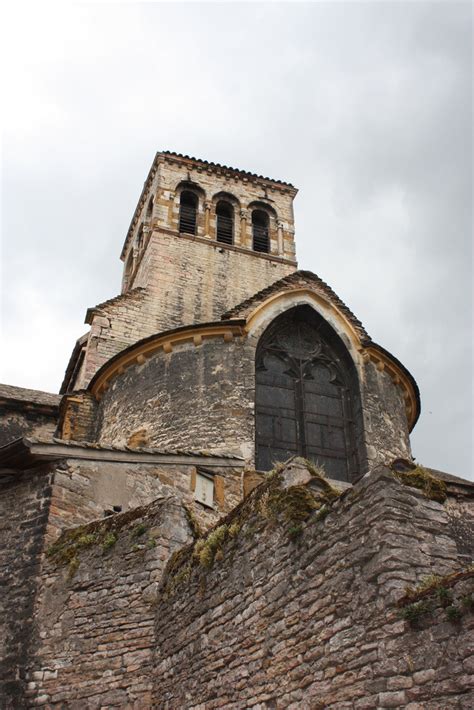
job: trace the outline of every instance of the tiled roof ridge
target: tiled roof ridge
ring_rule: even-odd
[[[248,171],[218,163],[180,153],[173,151],[163,150],[158,155],[168,156],[191,161],[204,165],[212,169],[218,169],[231,171],[244,176],[267,181],[295,189],[297,189],[291,183],[281,180],[272,178]]]
[[[278,280],[242,302],[222,315],[220,319],[225,320],[233,318],[241,311],[246,309],[254,303],[267,297],[284,286],[299,282],[297,281],[302,277],[314,281],[338,308],[344,313],[357,329],[362,336],[365,343],[371,342],[371,339],[361,322],[336,294],[331,287],[318,276],[312,272],[307,270],[297,270]]]
[[[120,302],[123,300],[133,300],[138,299],[143,296],[146,289],[145,287],[135,287],[135,288],[111,298],[105,301],[87,309],[86,317],[85,322],[89,324],[89,318],[94,312],[115,304]]]
[[[31,389],[0,383],[0,398],[15,400],[19,402],[31,403],[52,406],[58,406],[61,398],[61,394],[52,393],[39,390]]]

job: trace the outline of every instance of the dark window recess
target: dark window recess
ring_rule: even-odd
[[[146,217],[148,220],[151,219],[153,211],[153,198],[150,198],[147,208]]]
[[[267,253],[270,251],[269,246],[269,218],[266,212],[262,210],[254,210],[252,213],[252,224],[253,246],[253,250],[259,252]]]
[[[197,213],[198,199],[194,193],[189,191],[185,191],[181,193],[180,208],[179,233],[196,234]]]
[[[354,400],[354,379],[341,346],[327,324],[307,305],[290,310],[276,319],[263,335],[258,346],[256,360],[256,464],[258,470],[270,470],[275,463],[296,455],[305,457],[324,467],[327,475],[331,478],[347,481],[353,480],[358,471],[355,435]]]
[[[216,236],[217,241],[222,243],[229,244],[233,244],[233,236],[234,226],[233,213],[234,215],[233,207],[228,203],[224,201],[218,201],[216,208],[216,217],[217,221]]]

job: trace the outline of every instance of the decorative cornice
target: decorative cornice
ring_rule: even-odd
[[[56,438],[46,441],[23,437],[0,447],[0,476],[10,477],[41,465],[64,459],[87,460],[98,462],[105,461],[128,464],[138,463],[160,465],[204,465],[208,467],[224,467],[243,468],[246,462],[240,457],[229,454],[188,450],[168,450],[148,448],[134,449],[127,447],[118,447],[80,442],[66,441]]]
[[[204,169],[208,171],[223,173],[232,177],[267,183],[271,187],[291,192],[291,194],[296,195],[298,191],[291,183],[268,177],[240,169],[213,162],[170,151],[163,151],[156,156],[162,156],[167,160]]]
[[[125,258],[129,243],[137,224],[144,205],[146,201],[160,162],[174,162],[191,168],[195,168],[236,178],[245,181],[258,182],[268,186],[271,189],[277,189],[284,192],[288,192],[294,198],[298,191],[292,184],[280,180],[276,180],[253,173],[181,154],[170,151],[163,151],[157,152],[150,169],[132,218],[122,250],[120,258],[123,262]]]

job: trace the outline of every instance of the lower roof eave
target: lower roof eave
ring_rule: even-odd
[[[175,451],[152,449],[134,449],[102,446],[85,442],[73,442],[54,439],[47,441],[41,441],[33,439],[20,438],[0,448],[0,476],[5,475],[11,476],[12,470],[20,471],[59,460],[69,459],[123,463],[191,465],[206,465],[206,467],[242,467],[246,464],[243,458],[229,454],[220,454],[203,451]]]

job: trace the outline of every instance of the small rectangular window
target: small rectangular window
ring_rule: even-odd
[[[214,480],[213,476],[205,473],[197,469],[196,476],[196,484],[194,494],[195,500],[209,507],[214,507]]]

